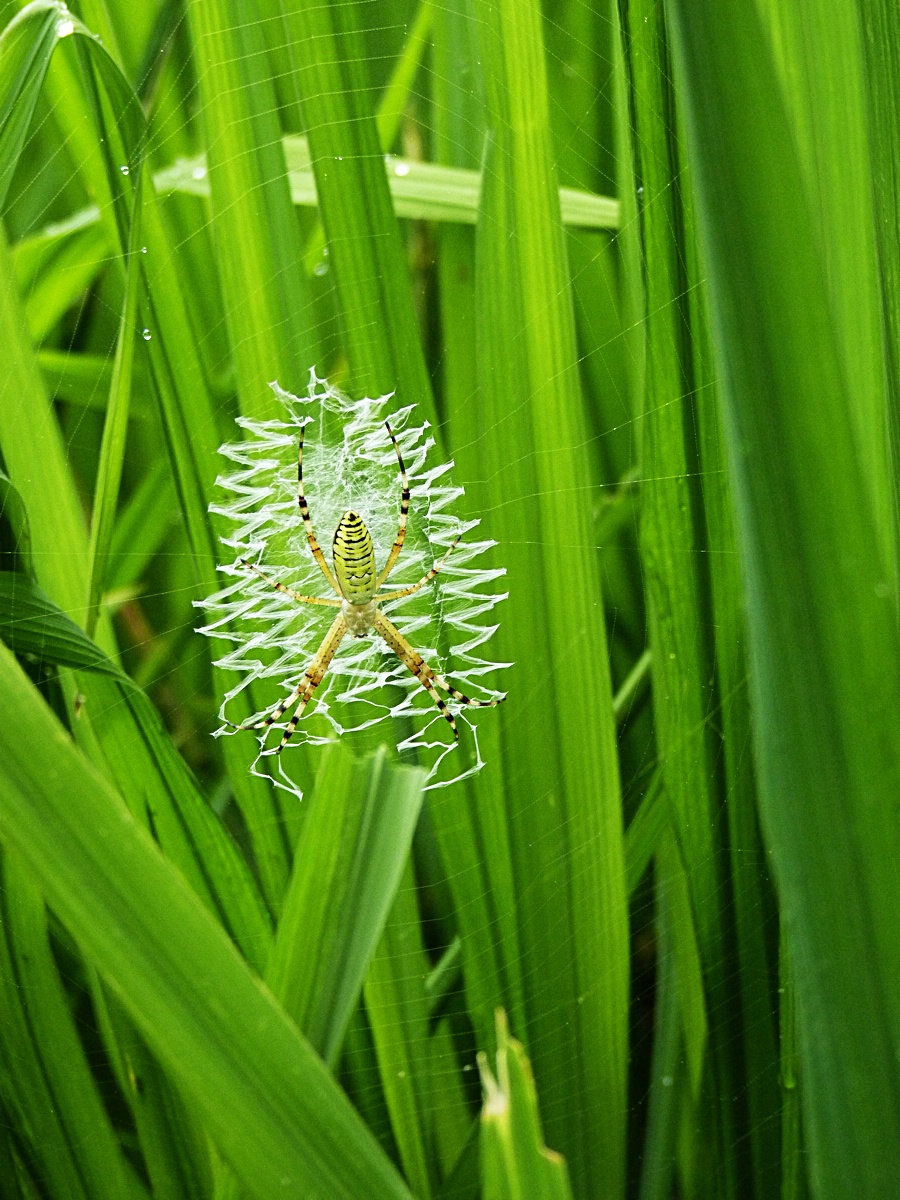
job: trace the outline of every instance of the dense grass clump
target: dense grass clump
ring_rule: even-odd
[[[900,648],[896,626],[897,147],[896,14],[889,4],[808,0],[777,14],[752,1],[536,5],[531,1],[286,5],[189,0],[187,6],[37,2],[3,9],[0,48],[0,640],[0,1194],[61,1200],[293,1198],[668,1200],[884,1200],[899,1179]],[[241,574],[242,528],[266,530],[254,552],[297,592],[324,586],[296,510],[296,430],[269,462],[266,439],[315,370],[334,406],[320,411],[306,492],[324,551],[342,511],[371,500],[381,564],[396,534],[400,496],[396,455],[381,425],[357,453],[344,436],[367,402],[390,395],[414,491],[401,587],[424,573],[461,530],[460,550],[404,611],[409,637],[453,684],[506,702],[460,720],[460,744],[405,667],[355,643],[284,755],[261,755],[253,733],[233,732],[295,688],[335,610],[297,605]],[[241,436],[259,474],[240,476]],[[197,608],[231,586],[226,608]]]

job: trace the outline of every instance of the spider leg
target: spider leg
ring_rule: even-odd
[[[458,703],[462,705],[476,707],[496,707],[506,699],[506,693],[490,700],[486,700],[469,697],[457,689],[441,676],[434,673],[433,681],[435,685],[445,691]]]
[[[240,559],[241,564],[255,573],[276,589],[289,596],[296,601],[315,605],[335,607],[340,607],[341,601],[337,599],[306,596],[297,593],[280,582],[274,579],[254,564],[243,558]]]
[[[437,575],[461,539],[462,535],[460,532],[441,558],[418,582],[413,585],[390,593],[376,596],[379,603],[408,596],[416,592]]]
[[[455,739],[459,741],[459,732],[453,716],[443,699],[439,695],[436,689],[440,688],[448,693],[456,702],[466,706],[485,707],[493,707],[500,703],[503,697],[487,701],[472,699],[451,685],[429,667],[422,657],[411,645],[387,617],[380,610],[375,613],[374,628],[407,667],[429,694],[442,715],[451,726]]]
[[[398,442],[389,423],[384,423],[393,444],[399,464],[402,485],[400,515],[398,532],[383,569],[376,582],[376,588],[381,586],[390,574],[399,556],[405,538],[410,502],[410,491],[404,463]]]
[[[304,491],[302,468],[303,447],[305,426],[300,429],[298,448],[298,504],[310,549],[319,567],[332,589],[338,596],[342,595],[340,589],[331,569],[328,564],[315,536]]]
[[[342,614],[338,614],[325,636],[312,662],[306,671],[300,683],[283,703],[261,722],[240,726],[240,730],[267,728],[277,722],[288,708],[296,703],[296,708],[286,727],[280,743],[271,753],[280,754],[295,730],[305,708],[325,674],[332,659],[347,631],[347,627]]]

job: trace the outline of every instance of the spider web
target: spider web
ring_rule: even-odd
[[[377,547],[376,558],[382,564],[396,535],[399,508],[395,452],[384,427],[389,421],[403,455],[412,501],[402,553],[390,577],[391,591],[417,582],[448,550],[458,535],[462,538],[440,571],[439,584],[392,603],[406,636],[440,675],[452,662],[452,677],[467,694],[482,695],[485,675],[496,667],[484,658],[484,648],[496,626],[485,621],[500,597],[484,590],[505,573],[479,564],[495,543],[470,537],[479,521],[461,522],[450,510],[464,492],[449,481],[453,463],[428,465],[435,446],[427,425],[413,424],[414,406],[395,407],[391,395],[353,402],[311,370],[307,396],[300,398],[274,384],[270,385],[284,408],[284,420],[238,419],[246,440],[222,446],[221,454],[238,468],[216,481],[226,499],[211,508],[234,528],[223,541],[237,556],[219,569],[232,581],[203,603],[210,621],[199,630],[232,646],[215,664],[240,675],[242,680],[223,697],[219,735],[243,734],[227,716],[231,700],[257,681],[273,681],[275,699],[293,694],[303,664],[309,664],[335,611],[301,605],[243,566],[240,559],[251,561],[301,595],[330,595],[328,586],[309,548],[298,510],[296,457],[299,431],[304,428],[305,487],[314,529],[333,530],[348,507],[362,514]],[[399,659],[375,636],[357,639],[347,636],[315,694],[315,719],[303,718],[283,752],[308,744],[326,744],[387,722],[400,754],[417,752],[415,761],[428,763],[430,786],[447,786],[482,768],[475,723],[462,711],[457,717],[474,746],[473,762],[440,773],[441,763],[458,745],[448,742],[445,720]],[[243,723],[256,724],[272,711],[271,703]],[[293,710],[289,707],[277,729],[278,734]]]

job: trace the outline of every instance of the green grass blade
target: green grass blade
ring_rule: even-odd
[[[844,383],[845,348],[829,295],[841,282],[837,261],[826,263],[818,218],[811,211],[792,121],[758,9],[751,5],[732,6],[727,14],[685,1],[672,3],[680,78],[688,114],[688,145],[696,180],[701,245],[709,282],[714,346],[722,381],[724,424],[746,583],[751,677],[761,814],[790,935],[808,1147],[818,1195],[874,1197],[889,1193],[900,1170],[900,1083],[893,1049],[900,1034],[900,959],[895,931],[900,892],[896,867],[900,846],[894,814],[900,774],[895,715],[900,704],[900,659],[892,596],[893,565],[884,559],[883,498],[873,495],[869,455],[884,435],[876,400],[856,400]],[[844,13],[826,47],[836,60],[855,48],[840,37]],[[880,381],[864,375],[853,387],[880,388]]]
[[[409,1196],[401,1181],[319,1060],[250,972],[224,935],[100,777],[74,749],[5,650],[0,652],[0,695],[21,717],[15,729],[6,725],[0,735],[6,782],[0,798],[0,830],[5,841],[18,849],[53,908],[117,996],[160,1059],[183,1088],[249,1193],[269,1200],[290,1181],[295,1192],[308,1197]]]
[[[273,378],[292,390],[299,390],[318,354],[308,318],[311,300],[301,264],[302,252],[296,216],[290,198],[273,87],[263,37],[265,27],[229,0],[200,0],[187,6],[200,76],[210,190],[225,316],[233,350],[238,393],[244,415],[273,416],[273,396],[267,385]]]
[[[416,76],[428,51],[435,12],[429,0],[419,3],[409,27],[402,51],[398,56],[389,81],[384,91],[377,115],[377,125],[381,144],[386,149],[390,148],[402,127],[405,109],[415,89]]]
[[[781,1186],[782,1200],[801,1200],[806,1194],[806,1180],[802,1115],[801,1111],[796,1040],[796,1019],[793,976],[786,929],[781,926],[779,969],[779,1023],[782,1033],[780,1049],[780,1079],[786,1094],[781,1116],[782,1151],[781,1156]]]
[[[820,255],[827,277],[829,307],[838,332],[836,346],[845,379],[849,381],[850,416],[866,470],[863,481],[876,519],[876,533],[885,562],[893,563],[896,552],[892,513],[894,482],[884,444],[884,353],[880,288],[890,259],[880,262],[876,250],[877,225],[873,218],[873,156],[883,138],[895,145],[899,124],[894,110],[886,126],[868,125],[867,99],[876,100],[877,87],[868,81],[862,42],[869,33],[869,5],[846,1],[829,6],[818,0],[807,0],[773,13],[766,37],[777,39],[778,51],[772,54],[796,145],[798,160],[821,241]]]
[[[268,911],[250,868],[238,848],[199,791],[196,781],[163,729],[158,715],[143,693],[130,685],[95,694],[96,706],[107,718],[98,724],[100,739],[114,778],[141,822],[152,828],[167,856],[180,870],[238,946],[250,964],[259,971],[267,960],[272,942],[272,929]]]
[[[99,277],[109,258],[110,250],[106,227],[99,222],[99,213],[95,211],[91,219],[47,227],[38,234],[18,242],[14,250],[16,276],[33,339],[38,344],[48,339],[57,325],[85,292]]]
[[[0,634],[11,649],[37,657],[42,663],[84,668],[111,676],[114,684],[92,695],[100,710],[109,714],[100,727],[100,737],[115,777],[126,796],[143,796],[144,804],[137,806],[136,815],[152,824],[160,844],[222,921],[253,964],[265,963],[272,930],[249,870],[196,789],[193,779],[161,730],[158,717],[146,698],[78,627],[47,599],[43,592],[23,576],[3,571],[0,575]]]
[[[161,551],[171,536],[177,521],[177,505],[167,462],[163,459],[151,466],[119,510],[110,549],[109,565],[106,582],[110,604],[117,590],[127,592],[140,588],[155,555]]]
[[[142,168],[138,166],[134,192],[126,262],[126,288],[103,434],[92,516],[88,556],[87,633],[92,634],[99,618],[101,593],[108,572],[108,558],[113,535],[127,437],[138,321],[141,238]]]
[[[656,770],[626,831],[625,850],[627,894],[631,899],[661,842],[663,836],[670,827],[671,814],[667,796],[662,785],[661,774]]]
[[[394,210],[397,217],[474,225],[477,219],[482,181],[482,173],[472,168],[456,167],[386,155],[387,179]],[[559,191],[562,221],[565,225],[587,229],[616,229],[619,224],[619,202],[614,198],[575,188],[561,187]],[[307,138],[287,134],[283,139],[285,159],[288,167],[291,196],[295,206],[315,207],[319,202]],[[178,162],[154,174],[155,187],[162,194],[174,191],[205,198],[211,195],[205,156],[195,156]],[[87,221],[91,214],[84,214],[81,221]]]
[[[365,1006],[392,1135],[406,1176],[415,1194],[423,1200],[441,1193],[439,1182],[455,1168],[472,1133],[473,1121],[454,1038],[453,999],[445,992],[436,997],[424,940],[429,931],[421,922],[422,894],[409,867],[402,882],[365,982]],[[450,967],[454,991],[458,992],[458,953]]]
[[[428,2],[419,4],[417,13],[409,28],[404,47],[397,59],[375,115],[380,146],[387,150],[392,146],[401,128],[406,106],[409,102],[416,76],[429,43],[433,14],[432,6]],[[314,272],[325,256],[325,236],[320,219],[306,239],[305,258],[307,269]],[[393,185],[396,172],[388,170],[388,180],[397,215],[401,215],[397,202],[397,193]],[[312,175],[307,139],[302,138],[306,169]],[[316,197],[314,180],[310,179],[312,194]],[[405,174],[402,169],[398,176]]]
[[[405,1176],[418,1200],[429,1200],[433,1194],[438,1160],[431,1141],[431,1122],[434,1112],[433,1086],[438,1082],[432,1074],[429,1053],[431,1046],[428,1024],[429,1016],[425,987],[428,960],[423,946],[412,871],[407,869],[365,981],[365,1004],[386,1105],[391,1121],[391,1128]],[[451,1061],[446,1070],[448,1079],[455,1074]]]
[[[744,596],[729,476],[727,472],[704,316],[694,323],[704,330],[702,346],[695,346],[699,435],[704,481],[703,497],[710,562],[716,564],[709,577],[716,636],[715,668],[720,708],[719,726],[722,739],[722,776],[727,805],[727,857],[734,911],[726,914],[733,927],[738,979],[746,1105],[746,1124],[750,1163],[756,1195],[766,1198],[778,1189],[781,1155],[779,1117],[785,1095],[779,1075],[778,1027],[774,983],[776,977],[775,900],[759,828],[753,758],[746,748],[752,744],[752,712],[748,693]]]
[[[0,36],[0,155],[0,205],[3,205],[27,135],[50,61],[59,38],[59,24],[63,8],[57,3],[37,0],[21,11]]]
[[[146,1195],[122,1151],[78,1037],[67,994],[51,949],[43,898],[16,854],[7,851],[3,855],[0,924],[0,1055],[4,1064],[0,1092],[16,1118],[14,1128],[22,1153],[31,1160],[50,1196],[63,1200],[114,1200],[118,1197],[137,1199]]]
[[[659,949],[659,963],[654,984],[654,1002],[655,1022],[653,1048],[650,1066],[651,1086],[647,1102],[646,1130],[643,1137],[640,1169],[639,1200],[671,1200],[676,1169],[676,1153],[678,1129],[688,1085],[684,1068],[685,1063],[681,997],[679,991],[678,969],[671,941],[669,905],[664,887],[659,891],[660,909],[655,928]]]
[[[662,839],[656,853],[656,868],[661,905],[664,909],[669,949],[673,959],[678,983],[677,992],[683,1044],[682,1072],[691,1097],[698,1106],[701,1099],[701,1085],[709,1036],[710,1019],[701,938],[702,929],[697,919],[690,888],[690,875],[671,827]],[[711,1127],[704,1122],[702,1131],[695,1136],[706,1146]],[[668,1086],[666,1079],[656,1076],[650,1085],[654,1090]],[[720,1149],[719,1162],[727,1163],[727,1150]],[[695,1168],[691,1162],[689,1171]]]
[[[25,318],[17,294],[8,247],[0,234],[0,340],[6,349],[5,368],[0,385],[0,438],[6,469],[25,506],[28,516],[33,558],[38,578],[52,599],[75,620],[83,615],[86,592],[85,564],[87,539],[78,495],[66,461],[61,435],[46,399],[27,335]]]
[[[84,668],[103,672],[127,683],[127,678],[87,634],[50,601],[44,592],[26,576],[11,572],[0,572],[0,635],[9,647],[19,654],[31,654],[45,664]]]
[[[493,135],[487,158],[476,251],[479,407],[453,428],[468,478],[487,480],[476,490],[506,557],[510,596],[498,637],[500,656],[516,664],[494,749],[503,746],[508,829],[498,847],[500,862],[508,844],[516,879],[511,889],[500,874],[498,902],[518,920],[518,941],[500,945],[508,980],[519,980],[527,1023],[514,1031],[525,1043],[535,1071],[547,1142],[567,1157],[575,1190],[617,1196],[623,1184],[627,959],[622,825],[614,728],[603,621],[597,619],[601,592],[587,495],[592,474],[577,376],[574,325],[551,147],[541,29],[536,5],[517,3],[475,5],[474,30],[478,37]],[[579,630],[579,653],[592,665],[575,688],[564,678],[572,628]],[[525,505],[531,519],[540,507],[540,537],[523,532]],[[539,734],[534,728],[534,697],[542,697]],[[543,503],[565,486],[567,503]]]
[[[521,1045],[509,1037],[504,1014],[498,1011],[496,1062],[495,1072],[488,1064],[488,1057],[483,1054],[478,1058],[485,1098],[481,1120],[481,1144],[483,1193],[485,1200],[571,1200],[572,1194],[564,1160],[543,1146],[537,1100],[530,1066]]]
[[[365,971],[374,953],[403,870],[421,802],[424,771],[387,765],[383,751],[371,759],[358,761],[336,745],[323,763],[307,806],[272,958],[266,970],[267,983],[327,1063],[334,1061],[361,990]]]
[[[143,338],[164,430],[170,467],[193,556],[193,579],[207,594],[215,589],[218,550],[207,505],[215,474],[218,429],[192,325],[193,314],[186,301],[184,284],[176,265],[178,260],[168,227],[152,194],[144,193],[142,209],[142,251],[140,255],[145,299],[141,305]],[[116,65],[91,36],[79,38],[88,92],[98,129],[102,130],[105,166],[111,192],[117,199],[115,208],[122,253],[128,253],[129,190],[137,176],[128,165],[136,167],[146,128],[134,94]],[[231,741],[222,748],[238,801],[247,820],[268,903],[277,908],[288,870],[286,846],[277,835],[280,826],[271,794],[264,782],[247,773],[245,755]]]
[[[646,367],[641,428],[641,561],[646,594],[653,689],[654,725],[662,774],[684,866],[676,875],[688,885],[691,916],[671,922],[672,952],[686,960],[700,957],[705,998],[684,990],[683,1016],[691,1095],[697,1100],[705,1135],[693,1146],[697,1155],[706,1155],[708,1138],[716,1139],[714,1191],[722,1198],[738,1195],[745,1169],[740,1152],[750,1143],[736,1134],[743,1100],[735,1079],[734,963],[725,908],[727,863],[717,819],[724,801],[718,765],[724,753],[717,722],[710,718],[717,708],[715,623],[710,620],[711,594],[705,498],[706,469],[712,473],[711,490],[717,488],[713,466],[700,459],[697,430],[701,420],[697,398],[714,384],[702,375],[706,342],[705,313],[694,297],[700,285],[688,248],[691,244],[689,175],[681,165],[671,84],[666,67],[668,53],[663,9],[650,3],[633,2],[627,7],[624,30],[635,127],[632,192],[640,188],[645,316],[644,323]],[[700,1100],[700,1074],[706,1068],[712,1081]]]
[[[329,248],[329,272],[333,276],[343,344],[354,386],[373,396],[395,388],[403,401],[423,405],[426,417],[433,418],[431,394],[408,283],[406,262],[392,206],[374,112],[369,100],[370,90],[356,4],[325,4],[289,8],[284,15],[285,29],[295,49],[295,86],[301,99],[323,224]]]
[[[900,461],[900,255],[898,251],[897,214],[900,210],[900,153],[898,149],[897,113],[900,109],[900,24],[897,11],[891,0],[880,0],[867,7],[862,35],[866,64],[866,91],[875,219],[874,223],[884,326],[887,398],[889,407],[889,431],[894,462]],[[890,484],[894,512],[900,511],[900,474],[895,470]]]
[[[207,1134],[196,1112],[175,1088],[162,1067],[120,1006],[103,988],[93,971],[92,998],[107,1052],[116,1064],[119,1086],[130,1107],[141,1152],[154,1199],[169,1200],[210,1195],[211,1155]]]
[[[24,572],[33,572],[33,561],[31,551],[31,536],[26,507],[20,494],[8,476],[0,469],[0,516],[11,534],[13,549],[10,554],[10,560]],[[4,636],[8,635],[9,631],[5,629]]]
[[[143,695],[99,673],[80,680],[86,716],[98,715],[95,732],[114,777],[142,816],[152,811],[168,852],[194,882],[198,891],[228,915],[225,922],[254,962],[264,962],[270,932],[248,870],[204,803],[191,776],[170,740],[162,735],[159,719]],[[27,510],[36,571],[46,591],[73,615],[82,615],[87,588],[87,538],[73,481],[65,463],[59,429],[44,397],[13,286],[0,299],[0,325],[9,354],[3,384],[11,392],[0,406],[0,447]],[[44,597],[15,580],[9,580],[9,626],[20,636],[46,628],[59,653],[82,657],[95,671],[101,656],[73,632],[60,611],[52,612]],[[221,865],[228,864],[211,890],[202,858],[210,856]],[[75,727],[98,754],[84,719]],[[10,259],[0,245],[0,275]],[[209,892],[221,891],[215,903]]]

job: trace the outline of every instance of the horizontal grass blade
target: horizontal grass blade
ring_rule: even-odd
[[[385,159],[388,184],[396,216],[410,219],[474,225],[477,220],[483,174],[476,169],[450,166],[388,155]],[[560,187],[559,192],[561,213],[564,225],[588,229],[616,229],[619,223],[619,202],[614,198],[574,188]],[[294,204],[313,208],[319,203],[307,138],[287,134],[283,139],[284,153],[288,168],[291,196]],[[205,155],[182,160],[154,174],[155,186],[160,193],[175,192],[207,198],[211,193]]]

